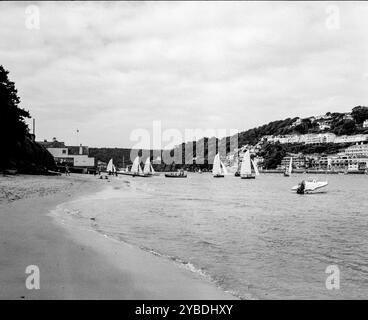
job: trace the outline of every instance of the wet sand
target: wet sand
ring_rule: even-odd
[[[236,299],[233,296],[224,292],[205,280],[185,269],[180,268],[171,262],[124,243],[113,240],[90,230],[57,223],[48,213],[58,205],[81,195],[92,194],[117,181],[100,180],[93,176],[81,175],[73,175],[69,177],[16,176],[0,178],[0,299]],[[28,265],[37,265],[40,270],[40,290],[28,290],[25,286],[26,275],[25,270]]]

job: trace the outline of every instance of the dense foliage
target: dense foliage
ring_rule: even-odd
[[[47,171],[47,169],[54,168],[55,163],[51,154],[44,148],[32,140],[25,119],[30,117],[29,112],[19,107],[20,99],[16,88],[14,82],[10,81],[8,77],[9,72],[0,65],[0,113],[1,117],[0,136],[3,153],[0,159],[0,169],[16,169],[20,172],[29,173],[42,173]]]

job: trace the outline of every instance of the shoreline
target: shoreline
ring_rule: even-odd
[[[49,193],[43,188],[41,194],[35,193],[29,196],[25,190],[25,197],[18,200],[0,201],[1,213],[0,240],[2,244],[2,251],[0,255],[0,299],[169,299],[238,299],[190,271],[162,258],[126,243],[109,238],[93,230],[83,229],[76,226],[62,225],[49,213],[58,206],[82,196],[94,194],[108,185],[112,185],[119,182],[108,183],[93,176],[72,175],[71,177],[53,177],[49,178],[22,176],[10,179],[19,180],[23,186],[22,179],[45,181],[45,185],[62,180],[66,184],[59,189]],[[26,276],[25,268],[29,265],[37,265],[40,270],[40,290],[26,290],[25,285]]]

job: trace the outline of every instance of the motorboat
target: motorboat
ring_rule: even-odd
[[[300,182],[297,186],[292,187],[292,191],[294,191],[299,194],[312,193],[325,187],[329,184],[328,183],[327,181],[319,181],[315,179],[307,179],[309,180],[304,180]]]

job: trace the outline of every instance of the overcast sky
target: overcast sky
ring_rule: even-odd
[[[16,83],[23,107],[29,110],[37,122],[37,140],[56,138],[72,145],[77,143],[76,129],[80,130],[79,142],[92,147],[128,147],[134,145],[129,136],[134,129],[141,128],[152,130],[152,121],[161,120],[163,128],[175,128],[184,133],[184,128],[219,129],[247,129],[275,120],[291,117],[323,114],[328,111],[349,111],[354,105],[368,105],[368,4],[363,2],[351,3],[311,3],[201,2],[168,2],[56,3],[35,3],[40,11],[40,29],[26,28],[26,9],[31,3],[0,2],[0,64],[10,71],[10,78]],[[340,21],[335,14],[338,8]]]

